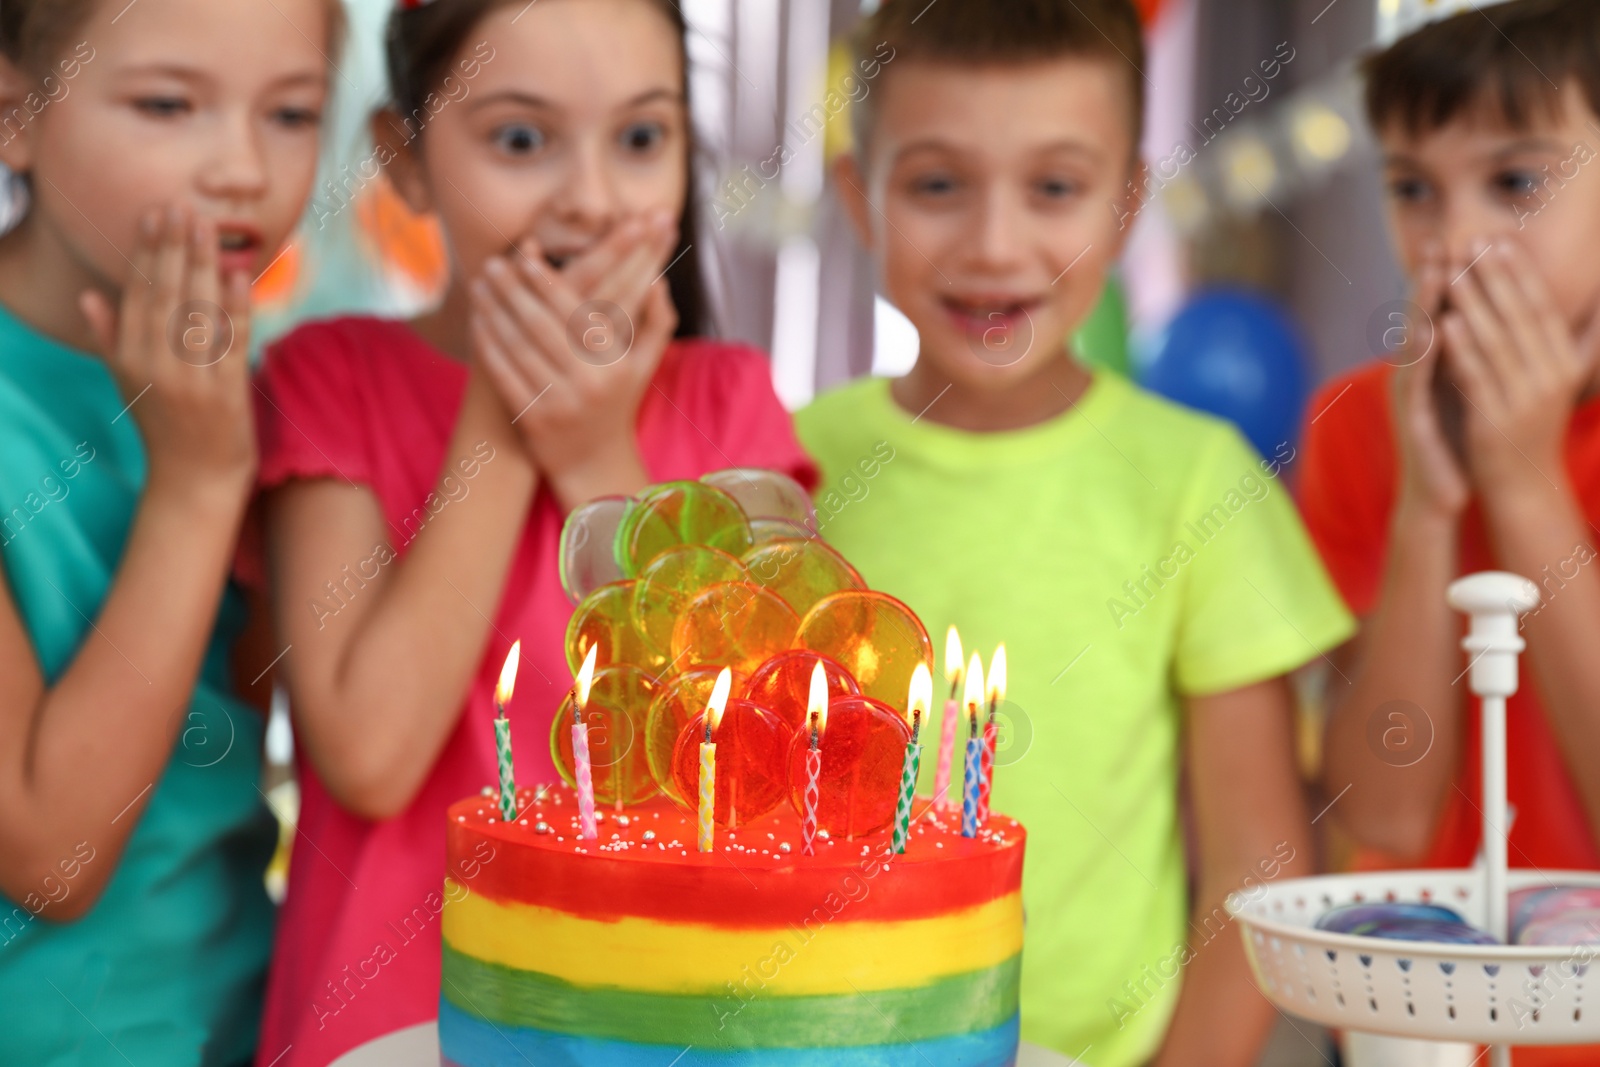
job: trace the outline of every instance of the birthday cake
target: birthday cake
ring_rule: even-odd
[[[514,646],[497,690],[500,784],[449,809],[439,1033],[445,1067],[517,1065],[860,1067],[1003,1067],[1017,1058],[1024,832],[1018,822],[987,811],[1005,663],[1002,648],[992,665],[988,724],[980,737],[979,708],[986,695],[977,656],[965,673],[946,647],[951,693],[939,734],[936,798],[916,797],[922,723],[929,718],[931,645],[922,624],[902,602],[866,588],[854,569],[817,537],[805,490],[779,474],[739,470],[653,487],[634,498],[595,501],[570,515],[562,536],[561,579],[576,606],[566,641],[575,684],[554,715],[548,741],[563,784],[516,788],[509,722],[504,717],[518,662]],[[951,802],[948,785],[957,732],[966,736],[960,803]],[[965,731],[957,730],[956,686],[966,676]]]

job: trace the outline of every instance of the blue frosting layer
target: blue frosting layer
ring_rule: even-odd
[[[1013,1067],[1017,1053],[1020,1021],[1016,1016],[998,1027],[965,1035],[902,1044],[816,1049],[704,1050],[579,1037],[536,1029],[499,1025],[468,1014],[441,997],[438,1032],[443,1056],[460,1067],[610,1067],[770,1067],[928,1067]]]

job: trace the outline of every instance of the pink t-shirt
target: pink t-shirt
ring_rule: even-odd
[[[522,638],[524,658],[509,711],[519,783],[556,780],[548,743],[552,716],[571,683],[562,643],[572,608],[560,587],[555,558],[563,516],[548,491],[540,490],[515,555],[491,635],[459,721],[410,808],[390,820],[375,824],[348,813],[333,800],[306,760],[300,758],[301,808],[269,983],[257,1062],[265,1067],[320,1067],[355,1045],[437,1016],[446,807],[497,781],[491,690],[511,640]],[[271,350],[257,382],[263,489],[294,479],[334,478],[367,487],[378,497],[399,555],[426,518],[465,388],[468,370],[431,347],[404,323],[368,318],[348,318],[301,327]],[[767,358],[749,347],[689,339],[669,346],[636,421],[639,450],[652,481],[693,478],[726,466],[765,467],[789,473],[811,488],[817,477],[772,389]]]

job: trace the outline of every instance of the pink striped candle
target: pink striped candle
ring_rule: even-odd
[[[962,648],[956,627],[952,625],[948,628],[945,655],[945,676],[949,686],[949,696],[944,705],[933,790],[935,806],[941,811],[949,808],[949,794],[959,711],[957,697],[962,681]]]
[[[597,838],[592,767],[588,739],[588,728],[581,718],[591,689],[598,646],[591,646],[575,681],[572,694],[574,702],[572,733],[574,756],[574,770],[580,817],[580,838],[592,840]]]

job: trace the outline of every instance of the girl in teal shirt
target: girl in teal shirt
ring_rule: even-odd
[[[261,715],[236,697],[229,651],[244,622],[244,605],[226,584],[256,465],[247,363],[250,281],[269,265],[301,214],[314,179],[328,62],[338,25],[333,0],[7,0],[0,8],[0,159],[28,195],[28,211],[0,240],[0,1006],[0,1062],[11,1064],[240,1064],[252,1058],[273,914],[260,880],[275,834],[258,787]]]

